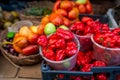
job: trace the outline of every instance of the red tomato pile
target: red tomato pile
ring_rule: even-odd
[[[86,0],[86,3],[82,4],[78,4],[77,2],[65,0],[57,0],[54,4],[53,8],[53,12],[49,15],[43,17],[40,24],[38,28],[38,33],[41,34],[39,35],[44,34],[44,28],[47,23],[52,23],[57,27],[62,26],[60,25],[64,25],[68,27],[73,23],[79,20],[79,14],[84,13],[90,14],[94,13],[91,11],[93,11],[92,9],[92,5],[89,0]]]
[[[74,33],[78,35],[82,35],[80,36],[85,35],[89,35],[99,33],[105,32],[109,31],[109,27],[108,24],[102,24],[101,22],[93,20],[92,18],[88,17],[82,17],[81,21],[77,21],[73,23],[70,27],[70,30]]]
[[[98,33],[95,35],[94,35],[93,39],[94,37],[95,42],[96,42],[101,45],[105,47],[114,48],[120,48],[120,35],[119,37],[120,33],[120,28],[116,28],[112,30],[107,32],[102,33]]]
[[[47,38],[45,35],[41,35],[38,39],[37,43],[41,46],[42,46],[42,51],[44,56],[49,59],[52,60],[56,61],[60,61],[70,57],[77,53],[78,47],[77,49],[77,44],[72,40],[74,40],[74,36],[73,33],[68,30],[65,30],[61,28],[58,28],[56,32],[57,33],[55,33],[51,35]]]

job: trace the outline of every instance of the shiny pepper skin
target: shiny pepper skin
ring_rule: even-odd
[[[58,28],[56,32],[56,34],[62,38],[64,38],[66,40],[72,40],[74,37],[73,33],[71,31],[62,29],[63,28]]]
[[[93,64],[86,64],[82,67],[81,71],[83,72],[87,72],[91,71],[91,69],[93,66]]]
[[[106,37],[104,40],[102,45],[106,47],[108,47],[113,48],[115,45],[116,40],[114,40],[114,39],[110,37]]]
[[[93,61],[93,66],[98,67],[105,67],[106,66],[105,62],[101,61],[95,61],[94,63]]]
[[[120,28],[114,28],[116,29],[112,30],[113,33],[117,35],[120,35]]]
[[[77,45],[72,41],[67,43],[66,52],[67,56],[70,57],[74,55],[75,53],[76,55],[77,49]]]
[[[43,53],[45,57],[51,60],[55,60],[55,54],[53,50],[48,48],[43,47],[45,48],[43,48]]]
[[[65,45],[65,40],[61,38],[62,39],[58,39],[55,44],[56,48],[65,48],[66,44]]]
[[[39,36],[37,41],[38,45],[39,45],[43,47],[45,47],[47,45],[48,41],[46,36],[44,35],[40,35],[42,36]]]
[[[97,43],[102,44],[104,40],[104,36],[105,38],[104,34],[97,34],[93,37],[94,39]]]
[[[56,61],[61,61],[61,60],[65,59],[66,56],[65,51],[65,50],[60,49],[62,50],[57,50],[56,53]]]

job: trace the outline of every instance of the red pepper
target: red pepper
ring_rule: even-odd
[[[105,37],[114,37],[115,34],[113,32],[109,31],[110,32],[106,32],[104,33]]]
[[[83,52],[79,51],[78,55],[77,56],[77,65],[80,66],[81,64],[81,58],[85,56]]]
[[[70,26],[70,30],[75,33],[75,32],[77,29],[75,24],[73,24]]]
[[[85,26],[84,34],[92,33],[92,30],[90,26]]]
[[[95,77],[97,77],[97,80],[108,80],[107,76],[104,74],[99,74]]]
[[[94,36],[95,43],[96,41],[98,44],[102,44],[104,40],[104,36],[105,38],[104,34],[99,34],[99,33],[95,35]]]
[[[51,60],[55,60],[55,54],[53,50],[48,48],[44,47],[42,53],[43,51],[43,55],[47,58]]]
[[[120,47],[120,36],[117,36],[116,45],[116,46]],[[113,38],[114,40],[115,35]]]
[[[77,23],[76,22],[76,26],[77,30],[82,31],[84,31],[84,24],[81,22]]]
[[[105,62],[101,61],[95,61],[94,63],[93,61],[93,66],[98,67],[102,67],[106,66]]]
[[[61,38],[62,39],[59,39],[55,42],[57,43],[53,43],[56,45],[56,48],[65,48],[66,47],[65,40]]]
[[[72,41],[67,43],[66,52],[67,56],[70,57],[74,55],[75,53],[76,55],[77,49],[77,45],[75,44],[76,43]]]
[[[116,28],[112,30],[113,33],[117,35],[120,35],[120,28]]]
[[[81,21],[84,23],[88,22],[89,21],[93,21],[93,19],[89,17],[85,16],[86,17],[82,17]]]
[[[65,39],[66,40],[72,40],[74,37],[73,33],[71,31],[62,29],[63,28],[58,28],[56,32],[57,35]]]
[[[110,29],[108,25],[109,24],[102,24],[102,32],[105,33],[103,32],[108,32]]]
[[[64,74],[58,74],[58,78],[61,79],[65,78],[64,77]]]
[[[56,53],[56,61],[61,61],[61,60],[65,59],[66,56],[65,51],[65,50],[60,49],[62,50],[57,50]]]
[[[43,47],[45,47],[47,45],[48,41],[46,36],[44,35],[40,35],[42,36],[38,37],[37,43],[39,43],[37,44]]]
[[[56,43],[59,38],[57,35],[57,33],[56,35],[55,33],[51,35],[48,39],[48,44],[50,45]]]
[[[112,48],[115,47],[115,42],[116,42],[113,38],[109,37],[106,37],[103,42],[102,44],[103,46]]]
[[[87,72],[91,71],[91,69],[93,66],[93,64],[87,64],[83,65],[83,66],[81,70],[83,72]]]
[[[89,58],[91,62],[94,58],[93,54],[94,56],[93,51],[90,51],[85,53],[86,55],[84,56],[89,57]]]

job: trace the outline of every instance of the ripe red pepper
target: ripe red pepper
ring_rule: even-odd
[[[60,49],[62,50],[57,50],[56,53],[56,61],[61,61],[61,60],[65,59],[66,56],[65,51],[65,50]]]
[[[66,52],[67,56],[70,57],[74,55],[75,53],[76,55],[77,49],[77,45],[75,44],[76,43],[72,41],[67,43]]]
[[[82,17],[81,21],[84,23],[88,22],[89,21],[93,21],[93,19],[89,17],[85,16],[86,17]]]
[[[42,36],[39,36],[37,41],[38,45],[39,45],[43,47],[45,47],[47,45],[48,41],[46,36],[44,35],[40,35]]]
[[[65,48],[66,46],[65,40],[61,38],[62,39],[59,39],[55,42],[57,43],[53,43],[56,45],[56,48]]]
[[[45,47],[41,50],[43,50],[42,53],[43,51],[43,55],[47,58],[51,60],[55,60],[55,54],[53,50]]]
[[[120,28],[114,28],[116,29],[112,30],[113,33],[117,35],[120,35]]]
[[[116,43],[115,45],[119,47],[120,47],[120,36],[117,36]],[[115,35],[113,38],[114,40]]]
[[[104,36],[105,38],[104,34],[98,34],[100,33],[97,34],[93,37],[96,43],[97,42],[98,44],[102,44],[104,40]]]
[[[110,37],[106,37],[103,42],[102,44],[103,46],[112,48],[115,47],[115,43],[116,41]]]
[[[22,54],[25,55],[31,55],[35,54],[39,52],[39,49],[37,45],[30,45],[22,49]]]
[[[102,24],[102,32],[104,33],[110,31],[110,29],[108,25],[109,24]]]
[[[98,67],[102,67],[106,66],[105,62],[101,61],[95,61],[94,63],[93,61],[93,66]]]
[[[99,74],[96,76],[97,80],[108,80],[107,76],[104,74]]]
[[[87,72],[91,71],[91,69],[93,66],[93,64],[87,64],[83,65],[83,66],[81,70],[83,72]]]
[[[77,56],[77,65],[79,66],[83,66],[85,64],[89,64],[93,59],[93,52],[91,51],[84,53],[83,52],[79,52]]]
[[[72,40],[74,37],[73,33],[71,31],[62,29],[63,28],[58,28],[56,32],[57,35],[65,39],[66,40]]]
[[[77,29],[77,30],[82,31],[84,31],[84,24],[81,22],[75,24]]]
[[[92,33],[92,30],[90,26],[85,26],[84,34],[87,35],[85,34]]]

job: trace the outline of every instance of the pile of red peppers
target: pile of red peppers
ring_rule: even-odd
[[[46,35],[41,35],[38,39],[37,43],[41,46],[42,46],[42,51],[44,56],[49,59],[55,61],[60,61],[68,58],[76,54],[78,50],[77,46],[78,47],[74,40],[74,36],[72,32],[69,30],[65,30],[61,28],[58,28],[56,32],[57,33],[51,34],[51,35],[47,37]]]

